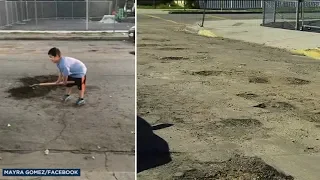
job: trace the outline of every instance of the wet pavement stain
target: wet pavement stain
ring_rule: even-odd
[[[22,82],[23,86],[17,87],[12,88],[7,91],[11,95],[8,97],[12,97],[16,99],[27,99],[31,98],[40,97],[47,95],[49,92],[58,88],[57,86],[44,87],[42,86],[31,88],[33,87],[29,87],[30,85],[35,84],[49,82],[55,82],[58,78],[58,76],[54,75],[43,75],[45,76],[25,77],[18,80],[21,82]]]

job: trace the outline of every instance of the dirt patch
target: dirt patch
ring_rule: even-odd
[[[177,60],[187,60],[190,58],[179,56],[168,56],[166,57],[161,57],[158,59],[163,60],[170,61],[174,60],[172,61]]]
[[[261,127],[262,125],[263,124],[259,121],[255,119],[226,119],[220,122],[222,123],[222,124],[227,127]]]
[[[268,78],[264,77],[250,77],[249,79],[249,83],[269,83],[269,82]]]
[[[197,72],[192,72],[191,75],[195,75],[208,76],[217,76],[223,73],[221,72],[223,71],[195,71]]]
[[[303,85],[311,83],[310,82],[310,81],[297,78],[292,77],[288,77],[287,79],[286,77],[286,82],[287,80],[288,84],[297,85]]]
[[[27,77],[19,79],[19,81],[24,85],[20,87],[16,87],[8,90],[7,92],[10,93],[10,97],[12,97],[18,99],[25,99],[30,98],[41,97],[46,95],[51,91],[56,89],[57,87],[58,86],[42,87],[37,87],[33,88],[29,87],[30,85],[39,83],[50,82],[54,82],[57,80],[58,76],[54,75],[50,75],[46,76],[43,76]]]
[[[238,22],[240,23],[236,23],[231,26],[240,26],[244,23]]]
[[[295,179],[291,176],[278,171],[271,166],[265,163],[262,159],[255,157],[246,157],[238,155],[232,158],[227,161],[221,162],[194,163],[190,163],[193,167],[183,172],[176,173],[173,179],[176,180],[200,180],[204,179],[209,180],[214,180],[218,179],[229,180],[239,179],[244,180],[262,179],[267,180],[291,180]]]
[[[259,96],[253,93],[238,93],[240,94],[236,94],[236,96],[242,97],[246,99],[251,99],[259,97]]]

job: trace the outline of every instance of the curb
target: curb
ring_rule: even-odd
[[[0,30],[0,40],[98,40],[113,41],[117,41],[128,40],[130,39],[127,34],[128,33],[118,32],[114,33],[106,32],[55,32],[47,31],[41,32],[25,31],[27,32],[19,31],[7,31],[1,32]]]
[[[258,12],[246,11],[228,11],[230,12],[226,11],[207,11],[204,13],[209,14],[262,14],[262,12]],[[203,12],[199,11],[193,11],[195,12],[191,11],[169,11],[168,14],[203,14]]]
[[[213,38],[220,37],[213,32],[213,31],[206,29],[203,28],[199,29],[188,26],[186,26],[185,31],[189,32],[193,34],[198,34],[196,35],[207,37]]]
[[[95,40],[112,41],[120,41],[129,40],[129,37],[94,37],[56,37],[36,37],[28,36],[24,37],[14,36],[1,36],[0,34],[0,40],[71,40],[76,41],[80,40],[84,41],[84,40],[88,41]]]
[[[315,59],[320,59],[320,48],[314,48],[312,49],[308,49],[294,50],[290,51],[294,54],[301,55],[309,57]]]

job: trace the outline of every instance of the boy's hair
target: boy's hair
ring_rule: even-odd
[[[48,55],[55,56],[53,57],[60,56],[61,56],[61,53],[59,49],[55,47],[51,48],[48,52]]]

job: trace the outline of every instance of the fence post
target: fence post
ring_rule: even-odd
[[[305,3],[306,2],[302,1],[301,12],[301,30],[303,30],[304,26],[304,11]]]
[[[266,4],[265,0],[260,1],[264,3],[262,3],[263,17],[263,20],[262,25],[265,25],[265,18],[266,12],[265,11],[266,9],[265,2]]]
[[[276,21],[276,17],[277,5],[277,1],[272,1],[274,2],[274,6],[273,17],[273,23],[277,22]]]
[[[29,20],[29,15],[28,12],[29,14],[28,9],[28,1],[24,1],[26,2],[26,20]]]
[[[86,30],[88,30],[89,26],[88,28],[89,18],[89,0],[86,0]]]
[[[74,5],[72,0],[72,19],[74,19]]]
[[[41,18],[44,18],[43,13],[43,2],[41,2]]]
[[[296,8],[296,28],[295,26],[296,30],[299,30],[299,23],[300,25],[299,20],[300,22],[299,18],[301,18],[299,16],[300,12],[299,14],[300,10],[301,0],[299,0],[295,3],[297,3]]]
[[[56,6],[56,21],[58,18],[58,5],[57,1],[55,1],[56,3],[55,2]]]
[[[18,8],[16,0],[15,2],[15,6],[16,14],[15,12],[16,16],[16,23],[20,22],[19,21],[18,12]]]
[[[8,7],[7,0],[5,0],[5,4],[6,18],[6,25],[7,25],[11,24],[9,22],[9,16]]]
[[[19,1],[20,5],[20,10],[21,16],[20,14],[21,19],[20,19],[22,23],[24,21],[24,17],[23,8],[22,2],[24,1],[21,0]]]
[[[13,2],[11,2],[11,24],[14,24],[13,9]]]
[[[36,0],[34,0],[34,4],[35,14],[35,19],[36,25],[38,25],[37,12],[37,4]]]

